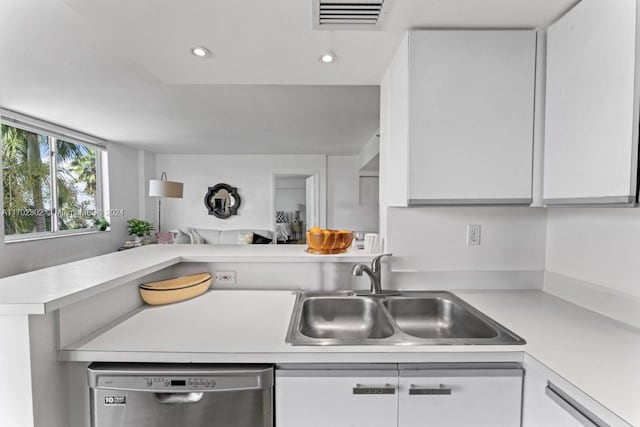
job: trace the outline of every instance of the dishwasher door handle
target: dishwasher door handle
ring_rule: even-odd
[[[197,403],[201,401],[205,393],[199,392],[189,392],[187,393],[154,393],[155,398],[159,403],[164,404],[188,404]]]

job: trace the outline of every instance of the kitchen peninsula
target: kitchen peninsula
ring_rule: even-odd
[[[201,297],[175,304],[157,307],[143,306],[137,292],[137,284],[146,280],[167,277],[177,272],[210,269],[216,265],[245,263],[259,269],[274,264],[283,275],[290,266],[294,275],[296,264],[308,272],[304,278],[312,290],[364,289],[369,282],[349,283],[352,264],[370,261],[371,255],[358,252],[332,256],[313,256],[296,246],[259,247],[162,246],[158,245],[110,254],[11,277],[0,280],[0,301],[3,342],[15,349],[11,354],[4,353],[3,376],[16,385],[10,395],[2,396],[4,420],[19,425],[42,425],[43,416],[58,420],[56,425],[82,425],[88,414],[86,368],[89,362],[240,363],[298,364],[393,363],[467,363],[510,362],[522,363],[527,373],[525,378],[524,421],[529,414],[527,388],[537,372],[562,387],[612,425],[633,425],[640,422],[640,412],[635,403],[636,389],[640,376],[636,361],[640,354],[640,337],[637,330],[537,290],[497,291],[459,291],[456,295],[525,339],[527,345],[381,346],[291,346],[284,341],[296,297],[295,288],[277,290],[277,277],[262,276],[265,287],[248,290],[213,289]],[[325,276],[319,282],[312,276]]]

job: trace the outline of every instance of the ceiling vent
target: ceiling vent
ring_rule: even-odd
[[[315,30],[377,30],[382,29],[382,22],[384,17],[388,12],[390,4],[393,0],[313,0],[313,17]]]

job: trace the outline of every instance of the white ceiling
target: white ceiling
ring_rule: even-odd
[[[378,83],[402,34],[409,27],[483,27],[536,28],[549,23],[576,0],[394,0],[383,31],[312,31],[312,0],[92,0],[0,0],[0,106],[29,114],[108,139],[159,152],[222,153],[317,153],[340,154],[357,153],[378,127]],[[214,53],[211,58],[199,59],[189,53],[190,47],[203,44]],[[338,54],[338,61],[330,65],[321,64],[317,57],[328,49]]]

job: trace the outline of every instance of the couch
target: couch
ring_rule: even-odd
[[[257,243],[262,244],[271,243],[273,239],[273,234],[271,230],[251,229],[243,229],[223,230],[185,227],[172,231],[177,234],[173,243],[180,244],[201,244],[228,245]],[[249,235],[251,232],[252,236]]]

